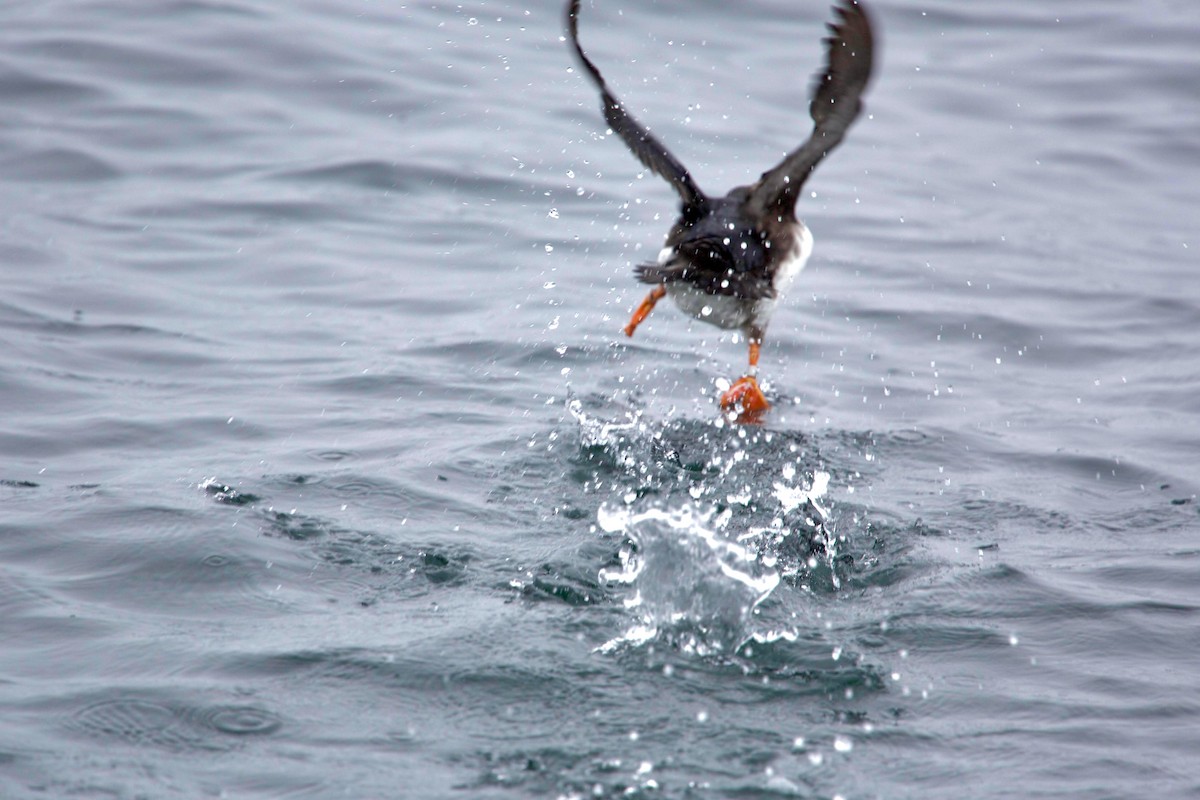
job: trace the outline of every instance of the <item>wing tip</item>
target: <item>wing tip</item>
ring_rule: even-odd
[[[808,109],[815,127],[809,139],[761,177],[750,198],[757,209],[780,214],[792,214],[801,189],[810,173],[838,144],[863,109],[862,96],[874,72],[875,34],[867,4],[861,0],[838,0],[832,7],[834,20],[825,24],[828,35],[824,38],[825,64],[815,77]]]

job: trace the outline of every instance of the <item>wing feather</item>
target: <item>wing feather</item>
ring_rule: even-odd
[[[817,78],[809,110],[815,126],[810,137],[776,166],[765,173],[752,189],[749,205],[751,212],[784,216],[793,214],[796,201],[807,178],[824,157],[838,145],[862,109],[861,97],[871,76],[873,65],[874,36],[868,14],[861,0],[842,0],[834,9],[837,21],[829,25],[830,36],[824,40],[827,48],[826,70]]]
[[[570,0],[567,7],[567,27],[574,50],[584,68],[600,91],[604,116],[611,129],[622,139],[636,158],[651,171],[667,180],[681,197],[685,211],[702,212],[708,205],[708,199],[697,186],[686,168],[670,153],[668,149],[630,114],[611,92],[599,70],[585,53],[578,40],[578,19],[580,0]]]

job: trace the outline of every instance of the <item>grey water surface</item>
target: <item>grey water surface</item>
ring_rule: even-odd
[[[1198,798],[1200,789],[1200,15],[1188,2],[876,0],[881,49],[865,115],[809,183],[799,209],[817,237],[814,259],[772,322],[761,364],[775,408],[761,426],[729,425],[714,406],[720,383],[741,373],[745,345],[662,306],[630,341],[619,330],[641,295],[630,269],[657,253],[676,207],[673,193],[606,133],[596,97],[565,49],[561,2],[12,1],[0,16],[0,798]],[[808,134],[807,91],[820,62],[827,1],[586,0],[580,35],[616,91],[714,194],[753,179]]]

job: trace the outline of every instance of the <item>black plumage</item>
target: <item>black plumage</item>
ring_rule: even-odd
[[[836,20],[828,26],[825,69],[816,79],[809,111],[814,125],[809,137],[752,185],[735,188],[723,197],[712,198],[701,191],[684,165],[615,98],[599,70],[584,51],[578,40],[579,0],[567,2],[567,27],[573,51],[601,93],[603,115],[611,128],[643,165],[666,180],[681,197],[680,215],[668,234],[660,260],[635,267],[638,280],[656,287],[637,310],[625,331],[630,336],[662,296],[670,295],[681,308],[706,322],[744,331],[750,343],[750,374],[737,383],[751,383],[762,408],[767,407],[754,378],[761,339],[777,301],[803,266],[811,248],[811,235],[795,215],[795,206],[805,182],[819,163],[839,144],[863,107],[861,97],[873,71],[874,36],[869,16],[860,0],[842,0],[833,8]],[[721,399],[727,407],[744,400],[746,387]]]

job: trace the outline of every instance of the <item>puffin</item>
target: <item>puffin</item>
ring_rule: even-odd
[[[814,126],[807,139],[751,185],[736,187],[720,198],[703,193],[685,166],[614,96],[601,73],[582,48],[577,35],[581,0],[569,0],[566,9],[566,26],[575,56],[599,91],[603,116],[610,128],[646,168],[666,180],[680,197],[680,210],[656,261],[635,266],[635,279],[652,287],[623,330],[630,338],[662,298],[669,296],[680,310],[701,321],[743,333],[748,344],[748,371],[719,398],[722,409],[747,421],[756,421],[770,406],[757,381],[758,364],[765,331],[777,304],[803,269],[813,249],[813,236],[794,211],[803,186],[816,167],[841,141],[862,110],[862,97],[873,70],[874,35],[870,18],[862,0],[841,0],[833,6],[834,21],[828,24],[825,69],[815,77],[809,111]]]

